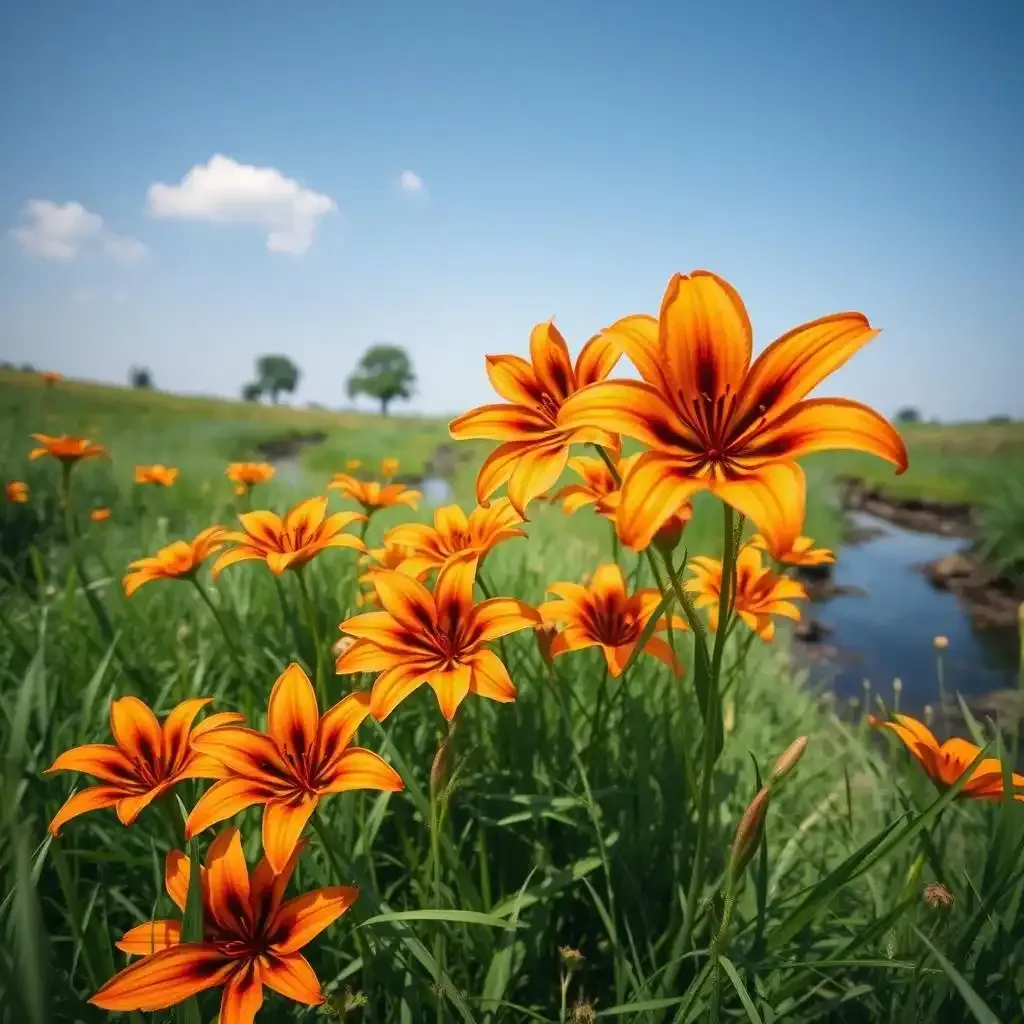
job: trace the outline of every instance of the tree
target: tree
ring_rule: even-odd
[[[258,359],[256,365],[257,378],[262,393],[269,394],[273,403],[277,403],[281,392],[293,393],[297,387],[300,376],[300,369],[285,355],[265,355]]]
[[[244,385],[241,390],[242,399],[247,402],[259,402],[262,396],[263,390],[260,382],[249,382]]]
[[[154,386],[152,375],[148,368],[142,367],[132,367],[129,374],[130,382],[132,387],[140,389],[152,389]]]
[[[921,422],[922,417],[920,412],[917,408],[908,406],[898,410],[895,417],[897,422],[905,424],[912,424]]]
[[[398,397],[406,401],[412,396],[415,382],[415,377],[408,354],[402,347],[388,344],[379,344],[371,347],[363,355],[354,373],[348,378],[347,387],[349,399],[363,394],[380,401],[382,415],[387,416],[389,403]]]

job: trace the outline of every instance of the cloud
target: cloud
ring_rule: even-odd
[[[412,170],[404,170],[399,177],[399,188],[404,192],[417,195],[424,193],[424,183],[421,177]]]
[[[104,250],[109,257],[122,264],[129,264],[137,262],[146,255],[146,247],[136,239],[129,237],[110,234],[105,237],[103,244]]]
[[[31,199],[24,205],[23,214],[27,223],[11,230],[11,234],[27,253],[52,261],[67,262],[73,260],[84,250],[98,243],[107,255],[121,263],[135,262],[145,254],[146,247],[136,239],[104,232],[102,216],[88,211],[81,203],[71,202],[60,204],[49,200]]]
[[[331,198],[308,189],[274,168],[242,164],[220,154],[212,156],[206,165],[194,165],[177,185],[154,183],[148,190],[148,211],[152,217],[219,223],[242,223],[258,225],[268,231],[267,250],[299,255],[307,251],[314,239],[318,218],[336,210],[337,206]]]

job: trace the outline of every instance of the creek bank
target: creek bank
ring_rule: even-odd
[[[1014,583],[992,571],[968,544],[961,550],[915,566],[935,588],[953,593],[962,604],[975,627],[980,630],[1013,630],[1017,628],[1019,609],[1022,597]],[[971,541],[975,537],[976,511],[969,503],[932,501],[916,498],[896,498],[856,477],[842,476],[837,479],[840,504],[844,510],[864,513],[908,530]],[[858,536],[855,526],[853,535],[846,538],[846,544],[863,543],[872,537]]]

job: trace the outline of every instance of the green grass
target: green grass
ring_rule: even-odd
[[[612,693],[610,717],[594,722],[605,675],[594,651],[562,657],[550,677],[531,636],[517,633],[502,644],[520,699],[504,707],[471,696],[460,710],[454,735],[454,780],[433,863],[429,770],[444,730],[431,693],[420,691],[383,724],[362,726],[358,742],[388,756],[407,784],[400,794],[340,793],[322,803],[328,846],[313,834],[292,890],[360,881],[356,907],[304,950],[337,1006],[348,988],[367,1000],[349,1019],[398,1023],[560,1021],[560,1006],[594,1005],[601,1021],[720,1021],[1011,1021],[1019,1018],[1024,981],[1024,807],[1013,802],[982,804],[940,796],[901,749],[877,740],[865,722],[844,723],[793,672],[784,647],[730,641],[725,650],[725,743],[710,775],[704,885],[687,900],[698,839],[702,724],[691,639],[675,637],[687,672],[680,682],[650,658],[640,657]],[[0,582],[0,740],[5,756],[0,793],[0,1021],[106,1021],[85,999],[127,961],[112,944],[128,926],[173,912],[160,883],[165,823],[151,808],[128,830],[107,810],[72,821],[58,840],[47,839],[46,824],[81,777],[41,775],[59,753],[77,744],[108,741],[107,706],[111,697],[137,693],[162,714],[187,696],[215,696],[217,710],[240,709],[259,728],[272,681],[291,659],[313,668],[314,652],[300,615],[295,577],[286,574],[280,595],[264,565],[228,568],[216,586],[200,578],[243,648],[237,658],[192,587],[154,582],[127,601],[118,583],[128,561],[237,512],[223,463],[291,430],[326,429],[329,441],[303,452],[304,475],[255,491],[256,506],[277,508],[321,490],[342,459],[397,455],[413,473],[446,436],[444,423],[265,408],[67,384],[48,392],[4,377],[0,467],[4,479],[29,479],[32,502],[2,509],[6,575]],[[609,555],[607,524],[585,511],[570,519],[539,503],[526,540],[510,541],[486,563],[495,590],[536,605],[554,579],[575,580]],[[111,447],[112,463],[82,463],[74,480],[89,594],[69,562],[56,501],[57,468],[49,459],[27,464],[28,432],[91,432]],[[777,755],[799,734],[811,738],[806,755],[772,800],[763,844],[748,869],[712,958],[708,951],[725,911],[723,880],[737,823]],[[320,633],[329,638],[352,609],[357,568],[349,551],[321,554],[309,567]],[[828,485],[834,461],[810,460],[809,531],[828,544],[839,528]],[[684,537],[693,554],[719,550],[720,509],[708,499]],[[180,465],[180,486],[144,493],[130,484],[134,461]],[[260,1021],[309,1021],[312,1014],[269,992]],[[258,855],[258,813],[238,815],[251,865]],[[956,898],[949,908],[931,908],[922,896],[929,882],[942,882]],[[566,977],[557,949],[564,944],[582,950],[583,963]],[[468,500],[480,447],[457,479],[460,497]],[[113,507],[112,520],[94,525],[83,513],[95,503]],[[203,995],[196,1020],[212,1021],[218,999]],[[114,630],[108,637],[89,598],[100,603]],[[646,570],[627,554],[623,564],[650,585]],[[400,512],[372,524],[371,543]],[[348,691],[348,679],[331,679],[333,697]],[[177,791],[191,807],[198,785]]]

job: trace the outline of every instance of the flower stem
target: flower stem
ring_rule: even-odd
[[[321,708],[327,708],[326,677],[325,679],[323,650],[315,606],[311,590],[304,574],[304,569],[300,568],[296,572],[303,601],[307,621],[315,651],[315,687]]]
[[[721,720],[719,681],[731,603],[732,581],[735,565],[734,526],[733,511],[730,505],[723,503],[723,563],[717,628],[707,683],[707,697],[703,746],[703,763],[698,806],[697,833],[690,885],[687,891],[686,914],[683,925],[683,947],[687,950],[694,931],[697,906],[704,883],[708,840],[709,812],[714,767],[718,752],[718,736]],[[673,581],[678,587],[678,581],[673,573]]]
[[[441,911],[441,876],[440,841],[446,807],[447,793],[447,779],[441,779],[438,784],[430,786],[430,839],[433,897],[433,902],[436,909]],[[433,954],[439,970],[443,975],[445,968],[445,940],[443,926],[439,921],[435,935]],[[446,1020],[445,1001],[438,995],[436,1007],[436,1021],[440,1024]],[[446,721],[446,732],[441,745],[452,743],[452,731],[451,722]]]
[[[210,611],[224,636],[240,674],[244,679],[245,673],[245,667],[241,650],[233,633],[220,611],[213,602],[211,597],[193,573],[188,577],[203,602]],[[247,714],[251,710],[248,706],[251,694],[247,686],[246,690]]]

